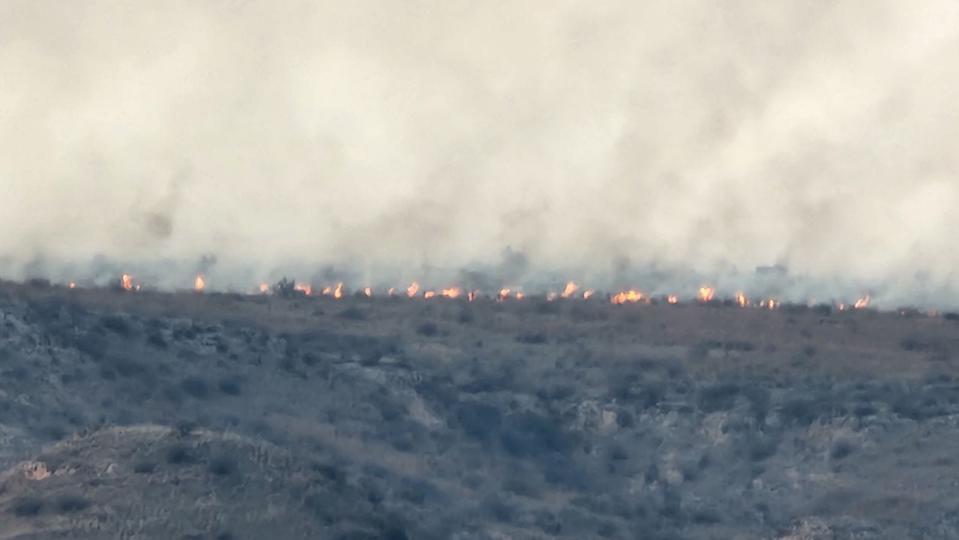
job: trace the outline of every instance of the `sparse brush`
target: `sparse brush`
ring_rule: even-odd
[[[439,332],[439,328],[437,324],[431,321],[427,321],[422,323],[418,325],[416,330],[418,334],[424,336],[428,337],[432,337],[436,336]]]
[[[28,517],[38,515],[43,509],[45,505],[44,501],[38,497],[26,496],[16,498],[12,501],[11,508],[12,513],[19,517]]]

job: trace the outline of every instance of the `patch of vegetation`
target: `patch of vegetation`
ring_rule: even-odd
[[[722,522],[722,515],[715,508],[700,508],[692,511],[690,514],[690,519],[694,524],[701,525],[713,525]]]
[[[134,464],[133,471],[137,474],[152,474],[156,469],[156,464],[151,461],[141,460]]]
[[[732,409],[734,407],[736,398],[740,394],[740,389],[738,385],[731,383],[721,383],[706,387],[700,390],[699,399],[699,408],[708,413]]]
[[[571,435],[565,432],[559,422],[538,414],[527,412],[506,417],[500,436],[504,449],[511,455],[518,457],[540,457],[553,454],[567,454],[574,446],[574,440]]]
[[[66,494],[56,497],[56,508],[62,513],[70,513],[84,510],[90,506],[90,501],[84,497],[76,494]]]
[[[296,289],[296,281],[285,277],[273,284],[272,289],[274,295],[284,298],[291,298],[304,296],[306,294]]]
[[[462,324],[468,324],[474,322],[475,318],[473,311],[469,307],[465,307],[461,309],[457,317],[458,322]]]
[[[23,497],[18,497],[12,501],[11,508],[12,513],[19,517],[30,517],[38,515],[43,509],[45,505],[44,501],[38,497],[28,496],[21,496]]]
[[[841,438],[833,443],[830,449],[830,457],[834,460],[842,460],[852,454],[855,448],[853,444],[849,441]]]
[[[482,403],[469,401],[465,401],[456,405],[454,412],[456,420],[467,435],[477,439],[486,441],[499,431],[502,423],[502,415],[496,407]]]
[[[878,413],[878,409],[870,403],[859,403],[854,405],[852,411],[854,415],[860,418],[870,416],[876,415]]]
[[[219,379],[217,386],[222,393],[232,396],[239,396],[242,392],[240,381],[234,377],[228,377]]]
[[[520,343],[538,345],[547,343],[547,336],[543,333],[524,333],[516,336],[516,341]]]
[[[833,311],[833,307],[828,304],[818,304],[812,307],[812,311],[818,316],[823,317],[827,317],[831,315]]]
[[[360,321],[368,319],[366,313],[355,306],[351,306],[346,309],[340,312],[339,315],[342,318],[350,320]]]
[[[757,462],[763,461],[775,455],[779,444],[779,440],[770,434],[752,434],[746,437],[744,445],[746,452],[750,461]]]
[[[795,423],[802,426],[808,426],[818,419],[826,415],[838,411],[833,410],[833,405],[830,397],[825,396],[821,396],[817,398],[795,398],[785,401],[780,408],[780,412],[786,421]]]
[[[431,321],[427,321],[422,323],[417,326],[416,330],[417,334],[428,337],[435,337],[439,332],[439,328],[437,324]]]
[[[208,383],[203,379],[197,376],[187,376],[181,380],[180,387],[185,393],[194,398],[202,400],[207,399],[210,393]]]
[[[173,465],[189,465],[195,463],[196,459],[191,449],[183,445],[174,445],[167,450],[166,457],[166,463]]]
[[[147,343],[158,349],[166,349],[167,345],[166,338],[164,338],[162,333],[156,330],[151,330],[147,335]]]
[[[140,377],[145,375],[148,373],[148,369],[146,365],[129,359],[116,359],[112,364],[113,367],[120,376],[129,378],[132,377]]]
[[[91,332],[87,332],[77,339],[75,345],[79,351],[95,359],[103,357],[107,350],[108,346],[107,340],[99,334]]]
[[[101,318],[100,323],[104,328],[124,337],[129,336],[131,332],[131,327],[126,318],[118,315],[114,315],[107,315]]]
[[[483,501],[481,505],[483,513],[499,523],[511,523],[515,518],[515,513],[514,506],[501,496],[493,495],[489,495]]]
[[[213,474],[219,476],[227,476],[235,473],[238,469],[238,465],[235,459],[226,455],[218,455],[211,459],[208,464],[208,470]]]

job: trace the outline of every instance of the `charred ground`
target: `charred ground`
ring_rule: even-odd
[[[956,359],[959,325],[952,317],[784,306],[774,312],[721,305],[611,305],[600,300],[548,302],[534,298],[513,302],[348,298],[343,300],[214,294],[132,293],[4,284],[0,288],[0,441],[0,538],[104,537],[233,538],[952,538],[959,537],[956,450],[959,446],[959,374]]]

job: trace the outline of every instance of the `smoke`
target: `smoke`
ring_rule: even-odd
[[[801,298],[857,295],[866,289],[885,302],[959,304],[959,251],[951,248],[959,220],[959,103],[959,4],[948,0],[909,4],[894,1],[850,2],[474,2],[466,0],[389,2],[68,2],[7,0],[0,7],[0,276],[18,279],[37,273],[60,279],[107,280],[121,268],[140,272],[162,286],[188,286],[201,266],[213,287],[245,287],[277,275],[348,276],[362,282],[473,276],[505,270],[513,280],[586,279],[602,286],[670,287],[707,279],[721,287],[753,286]],[[786,277],[756,275],[756,266],[788,267]]]

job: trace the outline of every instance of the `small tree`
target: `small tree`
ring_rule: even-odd
[[[296,284],[295,280],[284,277],[272,286],[273,292],[278,296],[289,298],[295,296],[297,293],[295,286]]]

